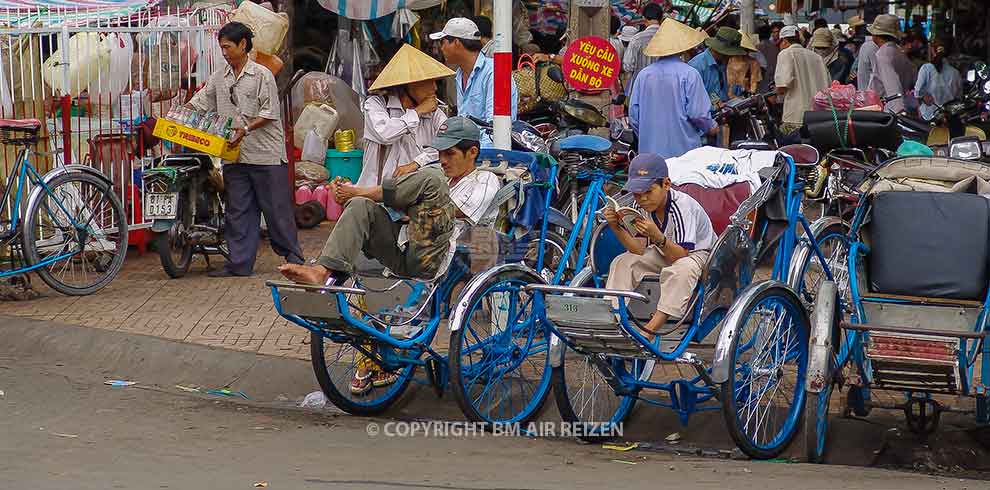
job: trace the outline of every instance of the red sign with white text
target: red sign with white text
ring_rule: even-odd
[[[608,89],[614,84],[619,74],[621,62],[615,49],[609,41],[600,37],[588,36],[576,40],[568,46],[563,58],[562,69],[566,80],[573,89],[584,91],[596,91]]]

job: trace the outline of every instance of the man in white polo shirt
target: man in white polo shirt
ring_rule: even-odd
[[[643,329],[645,335],[651,339],[668,320],[683,318],[689,302],[716,239],[710,219],[702,206],[687,194],[671,189],[671,182],[665,160],[657,154],[639,154],[629,165],[629,179],[623,189],[635,195],[636,208],[646,213],[650,219],[638,218],[634,224],[637,232],[635,236],[625,229],[617,213],[609,208],[604,211],[605,218],[613,232],[627,250],[612,261],[606,284],[607,289],[633,291],[647,274],[659,274],[661,295],[657,305],[657,311]]]

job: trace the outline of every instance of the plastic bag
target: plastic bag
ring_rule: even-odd
[[[296,122],[293,128],[294,144],[296,148],[302,148],[305,138],[310,130],[315,130],[321,137],[328,138],[333,135],[338,125],[339,117],[337,111],[332,107],[326,104],[320,104],[312,103],[306,105]]]
[[[69,40],[67,46],[62,46],[48,57],[43,64],[42,73],[46,84],[60,94],[70,94],[77,97],[80,92],[88,89],[91,83],[96,80],[100,73],[105,71],[109,68],[110,58],[110,52],[107,46],[102,40],[100,34],[95,32],[83,32],[73,35]],[[69,63],[67,69],[63,64],[63,49],[67,49]],[[65,84],[64,70],[68,70],[68,85]]]
[[[322,391],[315,391],[306,395],[306,396],[300,404],[299,407],[304,408],[324,408],[327,403],[327,399],[325,395]]]
[[[862,109],[876,106],[879,111],[881,100],[873,90],[859,91],[852,85],[841,85],[838,81],[833,81],[831,86],[817,93],[813,99],[813,105],[811,110],[815,111],[822,110],[830,110],[834,107],[835,110],[841,112],[850,110],[850,105],[853,104],[855,109]]]
[[[134,52],[134,41],[129,33],[110,33],[104,40],[108,50],[110,59],[107,71],[101,75],[101,85],[99,89],[102,97],[115,97],[123,92],[128,88],[130,81],[130,69]]]
[[[193,46],[195,39],[189,31],[171,31],[164,30],[160,32],[139,33],[137,39],[142,54],[139,58],[147,65],[140,68],[147,71],[147,77],[144,84],[151,92],[151,97],[153,102],[172,98],[197,64],[199,53]],[[153,18],[148,22],[147,27],[188,27],[194,25],[189,19],[171,15]]]
[[[277,54],[281,51],[289,26],[288,14],[282,13],[276,13],[250,1],[243,1],[232,14],[228,21],[235,21],[243,23],[251,28],[254,35],[253,40],[253,47],[262,53],[271,54]]]
[[[295,187],[310,186],[318,186],[325,183],[329,180],[329,172],[323,163],[319,163],[308,161],[298,161],[295,165]]]
[[[311,129],[306,134],[305,140],[302,149],[301,156],[301,160],[316,162],[324,161],[326,157],[327,145],[327,138],[319,135],[315,129]]]
[[[351,89],[349,85],[340,78],[321,72],[310,72],[301,77],[291,90],[293,120],[298,120],[305,106],[313,102],[326,104],[335,109],[339,117],[336,129],[351,129],[355,131],[356,138],[359,142],[363,137],[364,118],[358,94]]]

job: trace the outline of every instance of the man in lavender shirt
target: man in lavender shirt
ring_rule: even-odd
[[[678,157],[691,150],[702,146],[702,135],[717,133],[718,126],[711,116],[712,105],[701,76],[694,68],[682,61],[678,55],[695,47],[706,39],[706,35],[672,19],[666,19],[650,42],[643,51],[644,55],[659,58],[639,72],[630,97],[629,114],[632,127],[637,131],[639,138],[639,153],[655,153],[664,158]]]

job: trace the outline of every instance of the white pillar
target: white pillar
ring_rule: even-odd
[[[752,34],[755,32],[754,21],[754,13],[755,11],[754,0],[742,0],[740,10],[740,29],[747,34]]]
[[[505,149],[511,149],[511,110],[512,104],[511,95],[512,45],[512,0],[493,0],[493,23],[495,46],[494,63],[495,67],[494,86],[493,143],[496,148]]]

